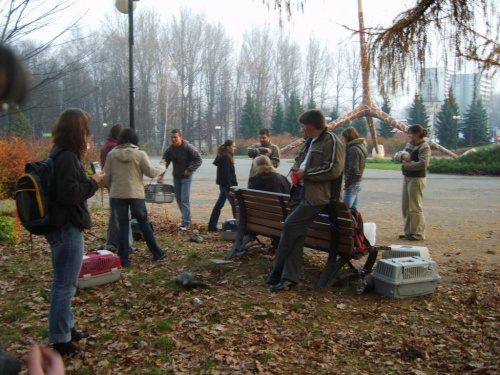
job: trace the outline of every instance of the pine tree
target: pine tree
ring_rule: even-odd
[[[354,127],[358,132],[361,137],[366,137],[366,136],[368,133],[368,126],[367,121],[365,117],[361,117],[356,119],[351,123],[350,127],[351,126]]]
[[[285,131],[290,133],[295,136],[300,136],[301,125],[298,120],[303,111],[302,107],[298,98],[296,94],[292,93],[290,97],[285,116]]]
[[[463,132],[465,140],[465,144],[470,147],[485,145],[489,143],[488,116],[483,106],[481,98],[480,100],[473,100],[466,114],[463,123]]]
[[[317,109],[317,105],[313,97],[311,97],[309,102],[308,105],[307,109],[309,110],[313,109]]]
[[[436,125],[436,135],[441,145],[449,149],[457,149],[459,140],[458,134],[459,130],[459,109],[452,91],[450,88],[448,95],[435,118],[437,118]]]
[[[17,109],[18,110],[13,110],[9,112],[10,132],[18,137],[27,138],[31,137],[33,134],[33,130],[31,124],[27,118],[21,110]]]
[[[334,107],[331,112],[330,111],[329,117],[331,117],[331,121],[333,121],[339,118],[340,117],[336,109],[336,107]],[[346,128],[348,127],[348,124],[347,124],[340,127],[333,129],[333,133],[340,136],[341,132]]]
[[[241,118],[239,131],[239,135],[246,139],[256,137],[259,131],[262,127],[262,118],[258,109],[249,91],[247,91],[245,103],[242,109],[242,114]]]
[[[283,134],[285,130],[284,129],[285,126],[284,121],[285,121],[283,108],[280,101],[278,99],[272,120],[271,126],[271,130],[272,134],[276,135],[279,134]]]
[[[389,138],[394,137],[395,133],[391,131],[395,129],[390,125],[385,122],[381,121],[378,121],[379,131],[379,135],[385,138]],[[390,114],[391,110],[391,105],[390,100],[386,97],[384,97],[383,105],[381,109],[384,113]]]
[[[424,128],[428,128],[429,122],[429,117],[421,95],[416,95],[408,113],[408,124],[413,125],[417,124],[423,126]]]

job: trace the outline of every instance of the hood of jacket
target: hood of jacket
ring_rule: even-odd
[[[362,154],[366,157],[364,158],[368,157],[368,151],[366,145],[366,143],[364,138],[358,138],[351,141],[347,144],[347,148],[352,147],[357,147]]]
[[[134,159],[134,155],[139,149],[139,147],[130,143],[119,145],[113,150],[113,152],[117,160],[123,163],[128,163],[133,161]]]

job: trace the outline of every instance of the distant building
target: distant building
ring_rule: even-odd
[[[420,88],[420,94],[422,97],[428,114],[431,134],[431,138],[435,140],[434,126],[436,122],[436,116],[449,92],[451,86],[461,115],[465,114],[469,108],[474,98],[481,99],[485,108],[489,108],[493,90],[491,80],[483,74],[479,73],[467,74],[457,74],[450,72],[443,68],[428,68],[424,70],[424,76]]]

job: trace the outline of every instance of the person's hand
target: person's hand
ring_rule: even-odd
[[[166,166],[166,161],[162,159],[160,162],[161,165]]]
[[[91,178],[92,178],[98,183],[102,182],[100,181],[107,175],[103,172],[99,173],[98,173],[91,176]]]
[[[409,154],[403,154],[402,157],[402,161],[405,162],[410,162],[411,160],[411,158]]]
[[[164,176],[162,175],[160,176],[159,177],[157,181],[159,183],[163,184],[164,182]]]
[[[60,355],[52,350],[47,348],[34,345],[30,349],[26,358],[26,363],[28,371],[27,374],[30,375],[64,375],[65,371],[64,364]]]
[[[295,171],[296,174],[299,180],[300,181],[304,179],[305,175],[305,171],[301,169],[299,169]]]
[[[184,176],[187,177],[188,177],[194,172],[188,171],[190,170],[185,170],[184,172]]]

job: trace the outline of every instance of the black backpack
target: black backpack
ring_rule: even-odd
[[[25,167],[25,173],[18,179],[16,189],[15,196],[17,213],[21,223],[31,234],[40,235],[48,234],[53,232],[60,228],[64,222],[58,221],[61,224],[55,224],[55,220],[51,220],[52,218],[50,205],[56,204],[52,198],[55,191],[54,167],[53,160],[63,149],[61,149],[52,154],[46,159],[36,162],[28,162]]]

